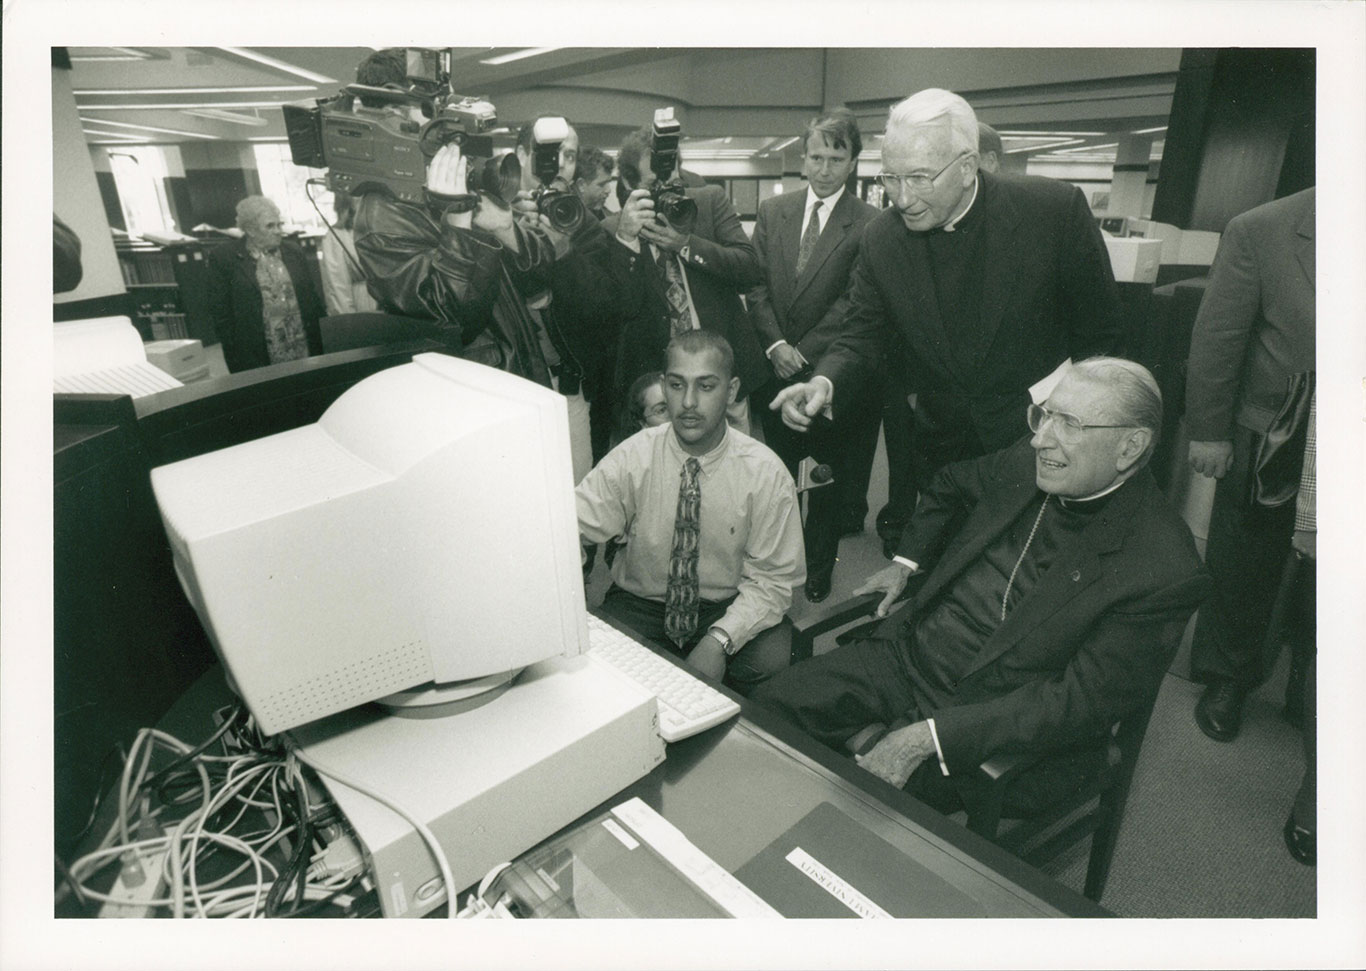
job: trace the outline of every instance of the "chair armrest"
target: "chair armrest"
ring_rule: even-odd
[[[993,755],[980,764],[979,769],[994,785],[1000,785],[1010,781],[1040,760],[1042,753],[1009,752]]]
[[[794,662],[810,658],[813,654],[815,638],[847,623],[873,613],[882,595],[877,593],[869,593],[839,602],[813,615],[793,621],[792,648],[792,658]],[[922,571],[911,575],[904,589],[897,599],[896,604],[909,599],[918,591],[928,574]]]

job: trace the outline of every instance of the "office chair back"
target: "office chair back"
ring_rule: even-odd
[[[431,336],[432,322],[378,312],[363,312],[328,316],[321,319],[320,327],[324,353],[397,343]]]

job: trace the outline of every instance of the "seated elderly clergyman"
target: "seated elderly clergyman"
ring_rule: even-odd
[[[985,780],[976,766],[994,754],[1024,752],[1047,756],[1018,779],[1006,794],[1006,810],[1028,814],[1065,795],[1082,774],[1098,766],[1109,726],[1154,695],[1208,583],[1188,528],[1168,504],[1145,465],[1161,427],[1162,399],[1151,373],[1133,361],[1094,357],[1069,368],[1044,404],[1027,409],[1031,436],[1000,452],[945,467],[923,495],[893,564],[854,592],[886,594],[876,612],[883,618],[914,572],[929,573],[917,594],[867,638],[833,650],[777,674],[754,698],[822,743],[838,749],[871,725],[900,724],[856,760],[862,767],[946,813],[972,807]]]

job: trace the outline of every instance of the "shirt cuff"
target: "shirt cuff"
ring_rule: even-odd
[[[765,350],[765,355],[767,356],[771,355],[774,349],[781,345],[788,344],[787,340],[781,339],[775,342]]]
[[[892,558],[894,562],[906,566],[914,573],[919,570],[918,564],[914,561],[906,557],[897,555]]]
[[[942,774],[949,777],[949,772],[937,734],[935,723],[933,718],[926,719],[935,748]]]

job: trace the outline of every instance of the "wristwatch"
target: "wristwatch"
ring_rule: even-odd
[[[720,644],[724,653],[728,656],[733,655],[738,649],[734,644],[727,632],[717,626],[713,626],[708,629],[708,634],[715,638]]]

